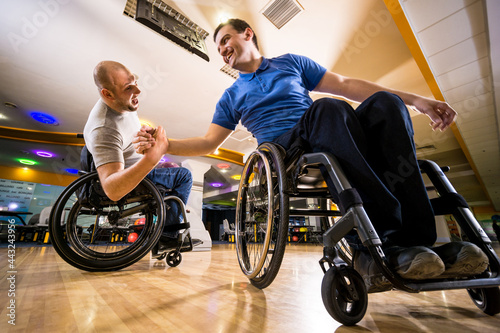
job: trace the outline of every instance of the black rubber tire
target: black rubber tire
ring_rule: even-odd
[[[174,267],[178,266],[181,262],[182,261],[182,257],[181,253],[177,253],[177,251],[170,251],[167,256],[166,258],[166,262],[169,266]]]
[[[323,302],[329,314],[337,321],[347,326],[352,326],[359,322],[364,316],[366,312],[368,303],[368,296],[364,282],[359,273],[349,266],[346,266],[341,268],[331,267],[324,276],[322,282],[321,290]],[[359,299],[353,299],[350,295],[348,288],[353,288]],[[342,268],[343,272],[339,272]]]
[[[96,171],[82,176],[68,186],[60,195],[54,205],[50,215],[49,226],[51,241],[57,253],[68,263],[77,268],[88,271],[109,271],[118,270],[129,266],[143,258],[157,242],[163,229],[165,212],[162,196],[150,180],[144,179],[135,190],[116,203],[103,196],[99,197],[97,205],[85,202],[77,197],[83,188],[91,184],[98,186],[98,175]],[[129,220],[134,217],[144,217],[144,225],[140,227],[135,226],[133,230],[123,226],[117,226],[125,219]],[[134,242],[129,242],[123,237],[118,241],[113,240],[113,234],[120,232],[128,234],[133,231],[139,234]],[[110,224],[109,220],[118,221],[115,225]],[[102,219],[110,226],[103,227]]]
[[[286,172],[281,154],[278,148],[273,143],[264,143],[258,147],[257,151],[251,154],[243,170],[238,197],[236,216],[236,241],[239,263],[243,272],[249,279],[252,285],[260,289],[265,288],[270,285],[278,274],[284,254],[288,232],[289,216],[289,198],[287,192]],[[267,222],[257,223],[255,217],[258,213],[265,216],[267,221],[271,219],[270,226]],[[248,229],[256,229],[258,225],[261,229],[260,235],[264,238],[259,240],[259,233],[248,233]],[[253,199],[247,199],[253,194]],[[252,184],[255,180],[259,184]],[[261,190],[252,191],[256,188]]]
[[[492,287],[490,288],[482,288],[466,289],[475,305],[485,313],[491,316],[495,315],[500,313],[500,287]]]

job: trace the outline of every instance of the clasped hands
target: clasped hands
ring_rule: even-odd
[[[160,149],[160,154],[165,154],[167,150],[168,146],[168,140],[166,136],[165,130],[160,126],[156,128],[150,127],[152,126],[142,125],[139,131],[135,134],[132,142],[137,153],[141,154],[145,154],[151,149],[156,148]]]

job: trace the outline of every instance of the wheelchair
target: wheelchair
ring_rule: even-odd
[[[51,243],[61,258],[74,267],[88,271],[114,271],[130,266],[144,257],[151,250],[152,257],[161,260],[165,259],[167,264],[172,267],[178,266],[182,260],[181,252],[193,250],[193,244],[190,236],[185,207],[180,198],[168,194],[168,190],[146,178],[131,192],[118,201],[113,201],[108,198],[101,187],[98,175],[93,165],[92,157],[85,146],[81,154],[82,167],[81,176],[67,187],[57,199],[50,213],[49,228]],[[169,252],[158,253],[157,245],[163,231],[179,231],[178,246]],[[164,228],[165,218],[169,211],[168,201],[175,200],[179,205],[184,222]]]
[[[236,245],[239,264],[243,272],[255,287],[264,288],[270,285],[278,273],[285,251],[290,215],[331,217],[341,216],[322,234],[323,257],[318,261],[324,273],[321,289],[323,303],[329,314],[336,320],[345,325],[354,325],[364,317],[368,302],[368,294],[362,277],[353,267],[352,253],[344,237],[350,233],[356,232],[364,246],[368,249],[375,262],[394,288],[413,293],[425,291],[456,289],[466,289],[474,304],[486,314],[494,315],[500,312],[500,261],[491,245],[491,241],[474,217],[463,197],[458,194],[437,164],[427,160],[419,161],[420,171],[428,176],[440,196],[431,200],[435,215],[452,214],[462,229],[464,238],[480,247],[489,259],[489,267],[482,275],[466,278],[452,278],[414,281],[401,278],[389,265],[382,248],[382,243],[363,207],[363,203],[355,188],[351,186],[335,157],[326,153],[312,153],[304,154],[298,149],[288,157],[281,146],[271,143],[263,143],[249,156],[243,169],[239,188],[236,212]],[[341,210],[289,209],[289,200],[294,197],[311,198],[332,198],[321,174],[328,174],[339,196]]]

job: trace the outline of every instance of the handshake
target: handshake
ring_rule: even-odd
[[[165,130],[160,125],[156,128],[151,127],[146,125],[142,125],[140,129],[134,136],[133,142],[136,152],[140,154],[145,154],[150,150],[159,149],[161,150],[161,154],[165,154],[168,148],[168,140],[166,136]]]

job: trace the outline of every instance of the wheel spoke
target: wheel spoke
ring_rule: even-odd
[[[144,256],[149,250],[160,235],[163,224],[163,199],[152,183],[148,180],[143,180],[137,188],[118,202],[113,202],[103,196],[96,198],[88,194],[88,189],[91,184],[95,185],[98,178],[97,173],[91,173],[80,178],[65,189],[56,202],[50,220],[50,229],[54,246],[63,259],[76,267],[88,270],[110,270],[122,268],[128,266]]]

